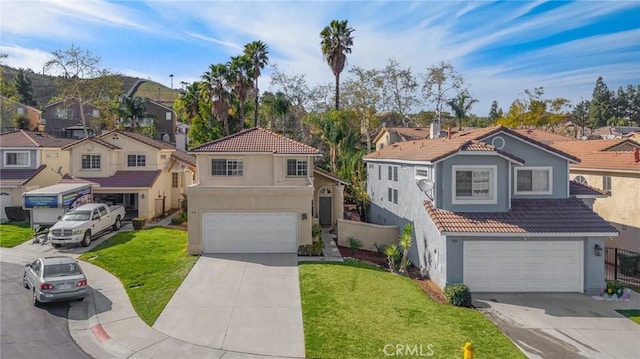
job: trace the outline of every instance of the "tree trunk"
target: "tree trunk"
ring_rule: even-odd
[[[338,110],[339,110],[339,81],[340,75],[338,72],[335,77],[336,80],[335,85],[335,96],[336,94],[335,103],[335,109]]]
[[[254,119],[254,127],[258,128],[259,108],[259,92],[258,83],[258,79],[256,76],[255,83],[255,100]]]
[[[242,102],[240,103],[239,124],[239,132],[243,131],[244,127],[245,110],[244,105],[246,105]]]

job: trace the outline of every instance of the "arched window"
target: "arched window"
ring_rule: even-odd
[[[580,175],[579,175],[574,178],[574,181],[579,184],[588,185],[586,178]]]

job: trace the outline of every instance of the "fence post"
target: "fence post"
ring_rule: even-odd
[[[615,262],[614,271],[614,280],[618,281],[618,250],[617,246],[614,250],[614,264]]]

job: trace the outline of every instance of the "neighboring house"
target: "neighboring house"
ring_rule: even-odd
[[[55,184],[69,171],[69,154],[61,148],[69,144],[74,140],[54,138],[42,133],[19,130],[14,132],[0,134],[0,219],[5,222],[6,216],[4,208],[8,206],[22,206],[22,194],[27,191]]]
[[[177,120],[177,116],[174,110],[164,105],[149,99],[145,98],[143,104],[148,114],[152,114],[152,117],[146,120],[156,124],[157,133],[158,135],[157,139],[163,140],[167,142],[176,143]]]
[[[122,131],[110,131],[99,136],[82,139],[64,147],[70,154],[70,164],[69,175],[62,181],[69,182],[93,182],[94,201],[123,205],[127,212],[127,218],[137,217],[150,219],[160,215],[170,209],[179,207],[186,191],[186,187],[193,183],[195,175],[195,157],[180,151],[166,142],[152,139],[138,133]]]
[[[368,171],[368,192],[372,201],[369,217],[372,223],[403,226],[407,223],[414,224],[414,242],[410,250],[410,262],[428,274],[433,281],[442,288],[451,283],[465,282],[474,292],[598,292],[604,281],[604,257],[597,255],[595,249],[604,247],[606,238],[617,235],[616,229],[599,216],[584,203],[585,198],[573,198],[569,178],[569,164],[580,162],[575,157],[502,126],[496,126],[464,133],[455,137],[402,142],[364,156]],[[580,187],[579,197],[588,196],[586,188]]]
[[[345,182],[326,172],[313,167],[314,159],[322,154],[317,149],[261,128],[252,128],[199,146],[191,150],[197,157],[197,183],[188,188],[189,226],[188,252],[192,254],[209,253],[249,253],[253,252],[296,253],[299,245],[310,244],[312,223],[317,220],[325,226],[333,225],[343,217],[343,191]]]
[[[616,227],[621,234],[612,240],[605,242],[607,246],[617,247],[636,252],[640,252],[640,162],[638,156],[640,144],[630,139],[613,139],[607,140],[571,141],[555,142],[551,145],[580,159],[580,163],[570,164],[570,176],[574,181],[602,189],[611,195],[606,198],[597,200],[594,205],[594,209],[597,213]]]
[[[373,140],[376,150],[379,150],[397,142],[402,142],[406,141],[419,140],[429,138],[430,128],[402,127],[382,127]]]
[[[45,124],[45,128],[46,132],[56,137],[65,138],[70,138],[79,139],[84,137],[84,131],[82,125],[80,106],[77,101],[66,102],[64,101],[59,101],[45,106],[42,116]],[[100,111],[95,105],[87,104],[83,106],[87,127],[90,127],[93,120],[100,118]]]
[[[21,103],[0,95],[0,117],[2,120],[0,123],[0,133],[18,130],[19,128],[16,126],[15,119],[22,117],[28,119],[28,130],[35,131],[41,131],[45,129],[41,119],[41,111],[34,107]]]
[[[528,137],[532,139],[545,144],[549,144],[556,141],[564,141],[577,140],[572,137],[568,137],[561,134],[549,132],[537,129],[512,129],[512,130]]]
[[[628,126],[605,126],[593,130],[590,134],[599,136],[604,139],[610,139],[627,137],[630,134],[634,132],[640,132],[640,127]]]
[[[186,151],[189,147],[190,141],[188,134],[190,130],[190,125],[177,121],[176,139],[175,144],[176,142],[176,148],[180,150]]]

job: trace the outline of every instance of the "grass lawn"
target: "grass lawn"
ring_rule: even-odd
[[[33,231],[30,227],[30,225],[27,221],[22,223],[4,224],[0,224],[0,247],[10,248],[18,245],[24,242],[33,238]]]
[[[640,324],[640,310],[617,310],[617,312],[621,314],[635,322],[639,324]]]
[[[199,257],[187,255],[187,232],[159,227],[130,232],[121,232],[80,257],[83,260],[101,267],[118,277],[125,288],[136,312],[149,326],[153,324]]]
[[[456,307],[435,302],[425,295],[421,288],[410,279],[389,273],[362,262],[353,261],[343,263],[305,263],[299,265],[300,282],[306,350],[306,356],[316,358],[383,358],[394,352],[397,345],[415,356],[420,356],[420,345],[422,355],[438,358],[463,358],[462,346],[468,341],[472,342],[476,352],[476,358],[525,358],[524,354],[492,323],[475,309]]]

